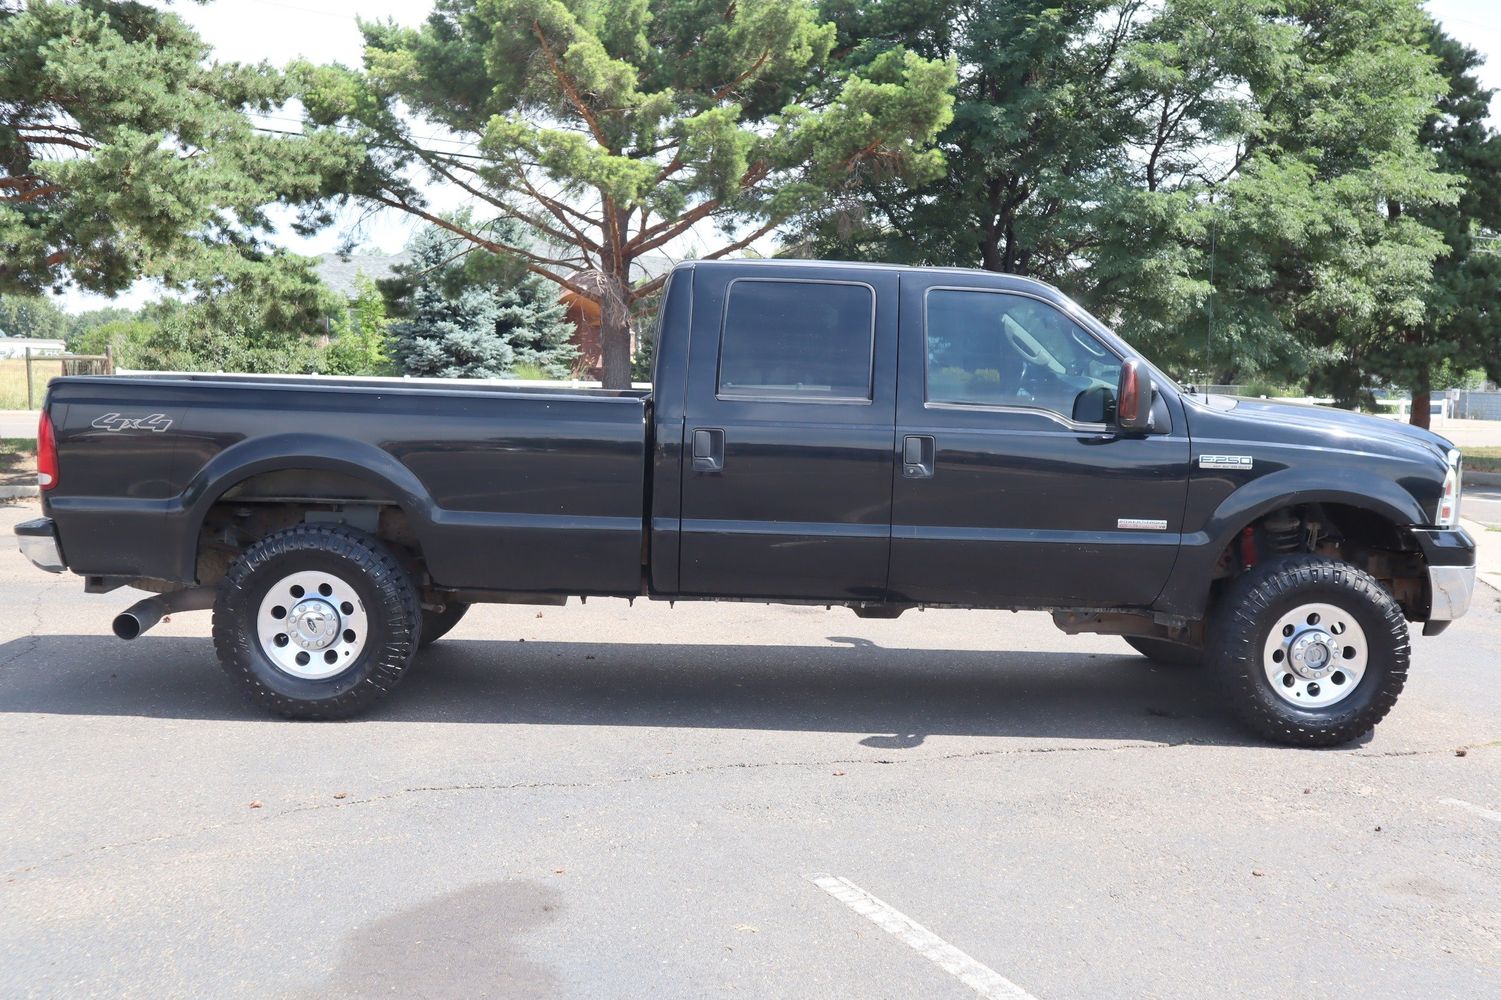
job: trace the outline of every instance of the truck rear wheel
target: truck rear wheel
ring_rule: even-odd
[[[253,703],[291,719],[329,719],[347,717],[364,710],[397,685],[409,665],[420,639],[420,606],[410,578],[390,551],[375,538],[343,526],[305,524],[270,534],[243,553],[230,570],[213,609],[213,637],[221,665]]]
[[[469,604],[449,600],[441,612],[423,609],[421,613],[422,619],[421,637],[418,648],[426,648],[452,630],[469,610]]]
[[[1220,599],[1212,633],[1209,662],[1220,672],[1236,710],[1250,727],[1265,738],[1294,746],[1325,747],[1346,743],[1367,733],[1388,714],[1405,684],[1410,650],[1407,625],[1401,608],[1370,574],[1346,563],[1323,557],[1300,555],[1266,561],[1234,579]]]
[[[1125,641],[1134,649],[1155,663],[1176,668],[1189,668],[1201,666],[1204,658],[1203,650],[1196,647],[1178,643],[1155,637],[1139,636],[1125,636]]]

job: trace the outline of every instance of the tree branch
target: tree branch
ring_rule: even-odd
[[[610,147],[596,118],[586,106],[574,84],[563,71],[542,30],[540,22],[533,20],[532,25],[533,33],[538,40],[550,68],[565,93],[588,125],[596,142],[602,147],[613,152]]]
[[[674,220],[668,220],[651,227],[645,227],[627,246],[628,251],[635,256],[663,245],[709,216],[724,204],[724,199],[714,198],[706,201]],[[763,160],[750,165],[738,183],[738,191],[742,192],[763,180],[770,172],[770,165]]]
[[[552,281],[566,289],[586,298],[593,297],[582,285],[552,271],[548,267],[566,267],[576,271],[585,270],[574,262],[543,257],[523,248],[484,238],[400,198],[378,194],[369,196],[381,204],[409,213],[465,239],[493,253],[513,255],[521,259],[528,270]]]
[[[769,50],[764,50],[752,65],[734,79],[714,92],[712,99],[716,102],[720,101],[738,86],[758,71],[767,62],[770,54]]]

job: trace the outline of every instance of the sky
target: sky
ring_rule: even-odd
[[[432,5],[424,0],[220,0],[210,4],[174,3],[170,7],[191,23],[222,60],[246,62],[268,61],[278,66],[298,57],[357,65],[361,59],[362,41],[355,16],[368,20],[393,19],[402,25],[419,25]],[[1501,92],[1501,0],[1429,0],[1425,5],[1446,31],[1486,56],[1487,62],[1479,74],[1487,86]],[[414,220],[403,213],[387,211],[368,219],[359,231],[361,250],[395,252],[404,245],[414,226]],[[278,241],[297,254],[314,255],[334,251],[343,240],[356,214],[352,210],[347,219],[311,237],[303,238],[286,229]],[[150,283],[141,283],[113,301],[71,289],[63,297],[62,306],[72,313],[113,303],[133,307],[161,293]],[[1493,120],[1501,120],[1501,97],[1493,101]],[[290,121],[267,121],[269,127],[296,128]],[[458,206],[436,203],[441,211]]]

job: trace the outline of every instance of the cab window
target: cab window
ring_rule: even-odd
[[[976,290],[932,289],[926,295],[925,324],[927,357],[926,398],[929,403],[1021,407],[1047,410],[1077,422],[1100,423],[1110,419],[1121,368],[1120,359],[1072,319],[1050,304],[1027,296]]]
[[[739,279],[730,285],[722,333],[718,385],[718,396],[812,400],[862,401],[871,399],[871,368],[874,333],[874,292],[868,285],[848,282]]]

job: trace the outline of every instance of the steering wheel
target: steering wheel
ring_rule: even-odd
[[[1050,367],[1049,360],[1040,346],[1035,349],[1028,345],[1011,326],[1003,324],[1002,329],[1007,340],[1014,350],[1026,361],[1031,364],[1042,367]]]

